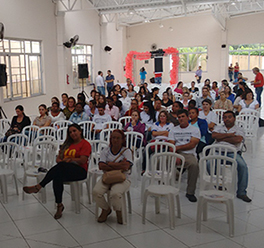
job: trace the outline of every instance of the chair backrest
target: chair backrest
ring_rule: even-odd
[[[102,141],[106,141],[109,145],[110,141],[110,137],[111,133],[116,129],[105,129],[101,131],[100,134],[100,140]]]
[[[98,165],[100,158],[101,151],[105,148],[110,144],[104,141],[98,140],[92,140],[94,141],[89,141],[91,145],[92,149],[92,150],[90,158],[90,164],[89,169],[99,168],[98,167]]]
[[[58,142],[58,145],[60,145],[65,141],[67,137],[67,133],[68,127],[60,127],[56,132],[56,138]]]
[[[122,117],[118,120],[120,124],[121,123],[123,126],[124,128],[126,124],[131,121],[131,116],[125,116],[123,117]]]
[[[236,124],[244,129],[245,135],[247,137],[256,137],[259,126],[259,115],[258,111],[254,110],[245,110],[237,116],[236,120]]]
[[[41,135],[45,136],[49,136],[56,137],[56,129],[53,127],[42,127],[40,128],[39,128],[38,132],[38,136],[43,136]]]
[[[175,100],[178,101],[181,99],[182,95],[182,94],[175,92],[174,91]]]
[[[70,124],[71,126],[72,122],[68,120],[60,120],[56,121],[53,125],[53,127],[57,130],[63,127],[63,128],[66,127],[67,128]]]
[[[199,162],[200,172],[200,191],[205,190],[217,190],[226,191],[232,194],[235,194],[236,186],[237,164],[236,160],[232,158],[226,156],[218,155],[209,155],[201,158]],[[215,198],[215,194],[210,197]]]
[[[237,155],[237,150],[234,148],[228,145],[214,144],[203,147],[202,156],[202,157],[218,155],[227,156],[228,153],[234,154],[233,157],[235,160]]]
[[[239,114],[239,116],[244,116],[242,115],[246,116],[248,115],[253,116],[251,115],[258,117],[260,117],[260,112],[261,111],[252,109],[246,108],[244,109],[242,109]]]
[[[3,136],[10,127],[11,121],[8,119],[0,119],[0,134],[3,134]]]
[[[149,143],[146,147],[146,172],[148,172],[150,168],[149,166],[150,164],[150,152],[154,153],[155,154],[159,153],[170,152],[174,153],[176,152],[176,148],[175,145],[167,142],[159,141]]]
[[[36,142],[34,142],[32,156],[32,166],[38,167],[42,167],[48,169],[50,169],[54,164],[56,156],[57,147],[57,143],[53,141],[44,140],[42,141],[36,140]]]
[[[23,134],[27,136],[28,136],[28,142],[27,146],[33,146],[34,141],[37,136],[38,136],[38,133],[39,127],[35,125],[29,125],[31,126],[27,126],[23,128],[22,133]]]
[[[178,179],[177,188],[180,188],[180,185],[181,177],[185,161],[185,159],[182,155],[170,152],[166,152],[162,153],[159,153],[155,154],[151,157],[150,170],[158,173],[158,175],[155,174],[157,173],[152,173],[151,176],[151,184],[153,184],[157,183],[156,177],[158,176],[159,177],[158,184],[163,185],[170,185],[174,187],[176,187],[176,168],[179,168],[179,175]]]
[[[223,115],[226,111],[227,110],[219,109],[214,109],[213,111],[216,115],[217,117],[216,119],[217,123],[215,124],[219,125],[223,125],[224,124],[223,119]]]
[[[116,121],[109,121],[111,122],[106,122],[103,124],[103,128],[114,129],[122,129],[122,124],[120,122]]]
[[[141,149],[143,144],[143,140],[144,138],[143,134],[139,133],[140,132],[128,131],[130,132],[125,132],[126,140],[126,147],[131,149],[133,152],[134,157],[137,156],[137,149]]]
[[[10,142],[3,142],[5,143],[0,143],[0,167],[3,169],[10,169],[16,172],[16,160],[19,156],[19,147],[16,143]]]
[[[25,135],[21,133],[19,134],[15,134],[11,135],[7,138],[7,142],[13,142],[17,144],[21,147],[23,147],[27,145],[28,143],[28,136]]]
[[[79,123],[79,124],[83,130],[83,132],[84,138],[90,141],[90,140],[94,140],[95,138],[95,134],[93,130],[93,128],[96,124],[95,122],[91,121],[83,121]]]

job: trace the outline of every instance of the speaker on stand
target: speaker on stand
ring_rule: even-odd
[[[78,78],[81,79],[82,79],[82,91],[81,93],[85,94],[87,98],[89,98],[88,94],[85,92],[84,87],[84,81],[85,83],[87,78],[88,80],[89,76],[88,65],[87,63],[83,64],[78,64]]]

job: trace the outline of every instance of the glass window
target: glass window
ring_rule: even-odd
[[[234,65],[237,61],[239,64],[240,70],[251,70],[255,67],[259,67],[260,69],[264,69],[264,63],[263,65],[264,59],[264,44],[258,44],[247,44],[233,45],[229,46],[229,63],[231,63]]]
[[[41,62],[41,42],[39,41],[22,40],[8,39],[4,39],[3,46],[0,51],[0,62],[6,64],[7,80],[7,86],[3,90],[4,100],[10,100],[31,97],[37,95],[43,94],[42,87]]]
[[[71,49],[72,59],[72,65],[74,88],[79,87],[86,86],[93,82],[92,67],[92,46],[90,45],[76,45]],[[88,64],[88,78],[84,79],[79,79],[78,70],[78,64]]]
[[[198,66],[202,66],[202,70],[205,71],[207,71],[207,48],[206,46],[204,47],[189,47],[179,48],[179,56],[180,60],[179,65],[179,71],[182,72],[193,72],[197,70]]]

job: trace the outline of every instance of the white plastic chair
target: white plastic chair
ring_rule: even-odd
[[[27,136],[28,136],[28,142],[26,146],[29,147],[33,147],[33,144],[35,139],[38,135],[38,133],[39,127],[35,125],[29,125],[31,126],[27,126],[23,128],[22,133],[23,134]]]
[[[37,136],[39,137],[40,136],[51,136],[56,138],[56,129],[53,127],[42,127],[40,128],[39,128]]]
[[[5,135],[5,134],[10,127],[11,123],[12,122],[8,119],[0,119],[0,137],[2,137],[2,139]]]
[[[217,123],[215,124],[219,125],[223,125],[224,124],[223,119],[223,115],[226,111],[227,110],[219,109],[214,109],[213,111],[216,115],[217,117],[216,119]]]
[[[111,129],[120,129],[121,131],[122,127],[122,123],[121,123],[117,121],[112,121],[108,122],[105,122],[103,125],[103,130],[104,128]]]
[[[53,127],[57,130],[63,127],[63,128],[67,127],[66,128],[70,125],[73,123],[72,122],[68,120],[60,120],[56,121],[53,125]]]
[[[55,158],[56,158],[57,144],[56,142],[47,140],[39,141],[37,139],[37,142],[34,142],[33,149],[33,151],[27,158],[24,165],[24,169],[23,186],[25,186],[27,181],[27,177],[34,177],[37,179],[37,183],[39,183],[44,177],[46,173],[38,172],[38,168],[41,167],[47,169],[47,170],[51,168],[54,164]],[[45,188],[42,188],[40,192],[42,197],[42,202],[45,203],[46,201],[46,193]],[[23,193],[23,200],[24,198],[24,191]]]
[[[229,234],[232,238],[234,234],[234,211],[233,198],[234,200],[236,186],[237,164],[235,159],[220,155],[209,155],[201,158],[199,162],[200,172],[200,194],[198,200],[197,209],[197,213],[196,226],[197,232],[201,232],[201,218],[203,213],[203,220],[206,221],[207,219],[207,202],[222,203],[226,204],[227,208],[227,218],[229,225]]]
[[[101,131],[100,134],[100,140],[102,141],[106,141],[109,145],[110,140],[110,137],[111,133],[116,129],[105,129]]]
[[[180,187],[181,177],[185,161],[185,158],[181,155],[175,153],[167,152],[162,153],[154,154],[151,159],[151,171],[159,171],[159,178],[158,182],[154,173],[152,173],[151,178],[151,182],[149,186],[145,189],[143,199],[142,219],[142,223],[145,224],[145,220],[147,200],[148,196],[154,196],[155,200],[156,214],[160,213],[159,203],[160,197],[167,197],[169,209],[170,221],[170,225],[171,229],[175,229],[175,207],[174,196],[176,196],[177,210],[178,214],[178,218],[181,218],[180,201],[179,195],[180,191]],[[176,161],[180,169],[178,180],[176,185]]]
[[[132,172],[135,186],[137,186],[137,180],[140,179],[141,169],[143,154],[143,142],[144,138],[143,134],[139,133],[140,132],[128,131],[130,132],[125,132],[126,140],[126,147],[130,148],[132,150],[133,156],[133,165]],[[137,149],[137,145],[138,142],[138,147]]]
[[[60,127],[56,132],[56,137],[59,147],[62,143],[63,144],[67,137],[67,133],[68,127]]]
[[[250,141],[252,145],[252,156],[255,154],[256,150],[257,134],[259,126],[259,112],[256,110],[247,109],[243,109],[237,117],[236,120],[236,124],[244,129],[245,135],[245,139],[246,141]]]
[[[87,186],[88,196],[88,201],[90,205],[91,203],[91,193],[97,181],[98,177],[102,176],[103,172],[100,170],[99,169],[98,165],[100,157],[101,151],[110,144],[105,141],[97,140],[93,140],[95,141],[90,141],[90,143],[92,147],[92,152],[90,156],[90,161],[88,171],[88,182]]]
[[[3,143],[0,143],[0,175],[1,191],[3,194],[3,202],[6,203],[8,202],[7,183],[7,179],[8,177],[12,177],[14,181],[17,195],[19,194],[18,189],[17,177],[16,168],[16,160],[18,156],[19,150],[19,146],[16,144],[12,142],[7,142]]]
[[[121,117],[118,121],[120,122],[118,123],[121,123],[124,128],[128,122],[129,123],[131,120],[131,116],[123,116],[125,117]]]
[[[95,122],[91,121],[83,121],[79,123],[79,124],[83,130],[83,132],[84,138],[90,141],[95,139],[95,133],[93,129],[96,124]]]
[[[153,152],[152,154],[162,153],[166,152],[170,152],[175,153],[176,151],[175,145],[167,142],[157,141],[148,144],[145,149],[146,157],[146,169],[144,174],[142,178],[141,191],[141,201],[143,202],[144,191],[145,191],[147,181],[150,181],[153,172],[150,167],[150,148]],[[155,171],[155,178],[158,180],[160,178],[160,174],[159,171]]]
[[[181,99],[182,95],[182,94],[175,92],[174,91],[175,100],[178,101]]]

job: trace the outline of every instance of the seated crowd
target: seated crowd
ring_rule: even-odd
[[[195,86],[195,82],[191,82],[191,88],[184,87],[183,82],[179,82],[174,92],[170,86],[162,93],[157,86],[150,90],[147,83],[142,84],[137,93],[132,84],[128,84],[128,90],[116,84],[106,97],[95,90],[91,90],[91,96],[87,103],[84,93],[79,93],[76,100],[65,93],[61,95],[61,104],[57,97],[53,97],[49,108],[44,104],[39,105],[39,115],[31,122],[25,114],[22,106],[16,106],[17,116],[13,117],[11,128],[15,129],[14,133],[20,133],[24,126],[32,124],[40,127],[53,126],[57,120],[70,120],[73,124],[68,131],[67,143],[62,146],[56,167],[36,186],[23,188],[28,193],[35,193],[52,180],[60,189],[55,190],[56,201],[58,205],[55,218],[60,218],[64,208],[61,197],[62,193],[61,185],[64,179],[68,181],[83,177],[83,168],[78,175],[71,175],[71,171],[64,172],[63,164],[68,163],[74,168],[77,163],[86,170],[83,166],[90,154],[91,148],[86,142],[87,152],[80,148],[79,157],[74,160],[68,157],[66,153],[67,149],[77,145],[84,139],[77,124],[83,121],[92,121],[96,124],[92,128],[95,134],[95,139],[100,139],[100,134],[104,127],[104,123],[111,121],[117,121],[122,117],[130,115],[131,119],[123,127],[123,131],[113,133],[110,140],[110,147],[101,154],[99,168],[104,171],[108,171],[114,168],[125,166],[127,172],[132,165],[132,156],[129,151],[124,151],[124,132],[132,131],[141,133],[144,137],[143,144],[145,145],[156,140],[170,142],[176,146],[176,152],[185,157],[185,168],[188,172],[186,196],[191,202],[196,202],[195,192],[197,179],[199,174],[198,158],[204,147],[214,142],[234,146],[237,150],[244,137],[244,131],[235,125],[235,118],[242,109],[259,109],[259,103],[254,98],[253,92],[241,78],[234,87],[233,91],[226,80],[222,80],[222,85],[218,89],[217,82],[211,83],[208,78],[204,83],[199,96],[199,89]],[[114,198],[113,206],[116,211],[118,223],[123,223],[120,211],[120,200],[117,196],[116,190],[124,192],[131,183],[127,180],[111,189],[99,181],[93,191],[94,199],[103,212],[97,221],[104,222],[112,211],[102,195],[110,190],[110,198]],[[237,155],[238,177],[237,197],[247,202],[252,201],[247,195],[248,173],[247,166],[241,155]],[[224,125],[217,125],[217,116],[213,109],[222,109],[226,111],[223,118]],[[146,172],[146,155],[143,154],[142,175]],[[116,158],[121,158],[116,163]],[[61,176],[57,177],[58,172]]]

